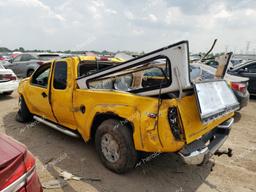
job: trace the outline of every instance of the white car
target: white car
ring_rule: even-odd
[[[16,75],[15,74],[12,70],[8,69],[5,69],[0,63],[0,94],[9,95],[11,95],[13,91],[17,89],[19,82]]]

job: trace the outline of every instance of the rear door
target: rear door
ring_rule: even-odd
[[[73,95],[74,81],[72,71],[72,59],[68,58],[69,59],[57,61],[54,63],[53,74],[52,84],[51,91],[51,102],[53,111],[56,118],[59,124],[72,129],[76,129],[76,124],[73,112],[72,93]]]

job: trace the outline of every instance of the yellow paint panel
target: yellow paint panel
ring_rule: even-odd
[[[234,113],[230,113],[224,116],[206,124],[203,124],[200,119],[199,113],[197,108],[197,104],[195,96],[193,95],[194,96],[189,96],[184,98],[180,100],[178,100],[178,107],[180,112],[185,133],[186,142],[189,143],[199,138],[214,128],[234,115]]]

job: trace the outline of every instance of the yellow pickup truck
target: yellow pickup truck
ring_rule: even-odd
[[[188,41],[182,41],[175,44],[162,48],[125,62],[115,59],[107,62],[103,62],[92,56],[77,56],[64,58],[48,62],[38,68],[31,77],[21,80],[18,90],[19,94],[19,110],[16,117],[17,121],[26,122],[34,119],[68,135],[75,137],[82,137],[84,141],[94,140],[97,152],[104,166],[117,173],[123,173],[134,167],[138,160],[138,152],[176,152],[187,164],[200,164],[210,158],[220,147],[228,136],[233,119],[234,111],[238,109],[239,105],[231,89],[227,86],[226,82],[221,80],[192,83],[190,79]]]

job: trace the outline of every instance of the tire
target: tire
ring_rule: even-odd
[[[95,138],[95,143],[97,152],[104,166],[112,171],[120,174],[127,172],[131,169],[134,168],[137,161],[137,153],[134,147],[132,136],[131,132],[127,126],[121,124],[119,120],[109,119],[101,123],[101,125],[97,128]]]
[[[16,115],[16,120],[20,122],[24,122],[23,123],[31,121],[33,118],[32,114],[28,111],[30,110],[28,109],[24,99],[21,95],[19,98],[19,109]]]
[[[34,70],[32,69],[31,69],[27,71],[27,77],[29,77],[33,74]]]
[[[7,91],[9,92],[4,92],[3,95],[9,96],[10,95],[14,92],[12,91]]]

